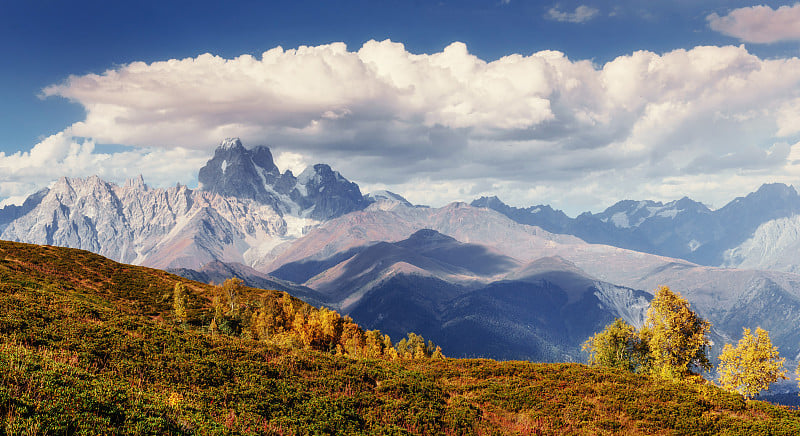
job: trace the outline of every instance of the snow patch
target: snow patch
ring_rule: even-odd
[[[306,184],[298,183],[294,186],[303,197],[307,197],[308,195]]]
[[[675,208],[671,208],[673,209],[668,209],[662,210],[657,213],[657,216],[662,217],[674,219],[680,211],[681,210],[679,210]]]
[[[222,165],[221,163],[221,168],[223,175],[225,174],[227,166],[228,165],[227,160],[223,160]]]
[[[241,147],[243,145],[238,137],[233,137],[235,138],[227,138],[221,142],[220,147],[221,148],[225,150],[229,150],[237,147]]]
[[[611,220],[614,225],[619,228],[630,228],[629,218],[624,212],[620,212],[615,214],[611,218]]]
[[[287,215],[283,217],[286,224],[286,237],[291,238],[299,238],[303,236],[311,229],[320,225],[321,222],[310,218]]]

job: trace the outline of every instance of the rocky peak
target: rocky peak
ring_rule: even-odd
[[[720,209],[720,213],[727,215],[746,213],[759,216],[764,215],[770,218],[774,218],[791,215],[800,211],[800,197],[797,192],[792,186],[779,183],[764,184],[755,192],[751,193],[744,197],[738,197]]]
[[[470,204],[474,207],[487,208],[496,210],[501,209],[509,207],[496,196],[486,197],[488,196],[483,196],[473,201]]]
[[[236,137],[231,138],[226,138],[220,143],[219,150],[227,150],[240,149],[244,150],[244,148],[240,138]]]
[[[144,181],[143,176],[139,173],[138,177],[125,180],[124,188],[142,190],[146,191],[148,188]]]
[[[337,171],[332,170],[328,164],[317,164],[305,169],[298,177],[295,192],[301,195],[297,200],[305,209],[309,210],[309,217],[321,220],[327,220],[354,211],[366,208],[371,203],[364,198],[357,184],[347,180]]]
[[[408,207],[413,207],[413,205],[406,199],[400,195],[390,191],[386,190],[378,190],[365,195],[364,196],[365,200],[371,203],[378,203],[401,204]]]
[[[671,203],[673,205],[683,211],[689,211],[703,213],[710,213],[711,211],[706,205],[700,202],[695,201],[685,196],[684,197]]]
[[[459,243],[457,240],[432,229],[421,229],[409,236],[406,241],[415,244],[422,244],[424,245],[436,243]]]
[[[764,184],[755,192],[748,195],[747,197],[755,198],[794,199],[798,197],[797,191],[792,186],[781,183],[773,183],[771,184]]]
[[[281,176],[268,147],[260,146],[249,150],[244,147],[238,138],[228,138],[222,142],[215,152],[213,157],[199,170],[198,179],[201,190],[217,193],[225,196],[250,199],[274,206],[276,210],[280,210],[280,201],[279,194],[272,187]]]
[[[275,164],[269,148],[265,146],[258,146],[251,149],[246,149],[238,138],[228,138],[216,149],[214,155],[198,173],[199,189],[226,196],[253,200],[271,206],[282,215],[286,214],[307,217],[319,220],[327,220],[357,210],[363,209],[370,203],[363,198],[357,185],[344,178],[341,174],[325,164],[317,164],[307,168],[297,178],[288,170],[282,174]]]

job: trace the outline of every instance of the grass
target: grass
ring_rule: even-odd
[[[156,270],[119,264],[84,251],[0,241],[0,432],[7,434],[376,434],[396,435],[417,434],[469,435],[528,434],[800,434],[800,413],[789,409],[743,398],[709,385],[666,382],[648,377],[576,364],[548,364],[469,359],[418,359],[354,358],[323,351],[281,346],[263,341],[207,333],[205,326],[213,316],[214,288]],[[182,326],[172,319],[172,290],[178,281],[187,287],[189,321]],[[246,289],[249,299],[282,299],[281,292]]]

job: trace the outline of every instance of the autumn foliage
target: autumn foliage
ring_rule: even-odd
[[[743,336],[735,348],[730,344],[726,344],[720,356],[719,370],[720,374],[719,382],[726,389],[739,392],[746,398],[751,398],[757,395],[779,379],[785,379],[784,359],[779,357],[778,348],[773,346],[767,331],[758,327],[754,336],[748,328],[744,328]]]
[[[682,380],[712,369],[707,353],[710,344],[707,335],[712,325],[692,311],[686,299],[666,287],[660,287],[656,291],[642,329],[638,331],[623,320],[619,319],[588,339],[582,348],[589,353],[588,365],[618,369],[639,373],[647,373],[671,380]],[[752,398],[778,380],[785,379],[784,359],[779,357],[778,349],[772,345],[768,332],[758,327],[754,336],[746,327],[742,338],[736,347],[726,344],[719,358],[719,383],[727,390],[740,393],[746,398]]]
[[[620,318],[586,341],[583,348],[589,352],[589,365],[609,367],[640,373],[649,373],[669,379],[681,379],[710,368],[707,352],[709,344],[707,336],[711,324],[704,320],[691,310],[688,301],[667,287],[660,287],[656,291],[642,329],[638,331]]]
[[[244,286],[243,281],[232,277],[220,285],[215,286],[211,309],[208,314],[211,319],[206,329],[212,334],[221,334],[255,340],[286,347],[296,347],[358,358],[439,358],[443,357],[441,349],[430,341],[426,344],[423,338],[412,332],[395,346],[389,336],[375,330],[366,332],[350,318],[327,308],[315,308],[285,293],[276,291],[277,295],[268,297]]]
[[[668,287],[663,286],[656,290],[647,315],[641,335],[648,345],[652,371],[668,378],[682,378],[711,368],[707,353],[709,342],[707,334],[711,326],[709,322],[699,317],[690,307],[689,302],[678,293],[671,291]]]

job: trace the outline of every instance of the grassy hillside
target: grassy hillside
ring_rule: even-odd
[[[212,313],[213,287],[155,270],[118,264],[85,251],[0,242],[0,415],[3,434],[447,434],[800,434],[800,414],[761,402],[748,402],[713,387],[676,384],[574,364],[544,364],[461,359],[373,359],[338,356],[330,352],[278,346],[268,342],[207,333],[205,325]],[[178,325],[172,318],[172,290],[178,281],[187,285],[189,323]],[[246,289],[249,298],[266,302],[286,298],[279,292]]]

